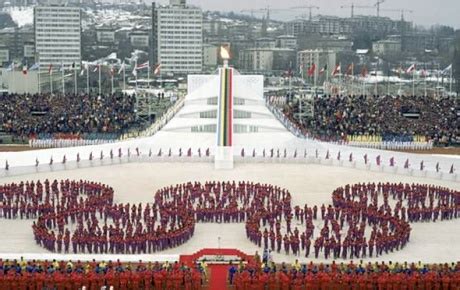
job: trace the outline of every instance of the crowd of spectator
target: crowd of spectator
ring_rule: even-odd
[[[436,264],[430,265],[419,263],[391,263],[379,262],[365,264],[361,261],[357,264],[352,262],[348,263],[315,264],[311,262],[307,264],[302,264],[297,260],[291,265],[275,263],[257,259],[251,263],[229,266],[228,276],[229,284],[234,286],[234,290],[255,289],[259,290],[266,289],[280,290],[339,289],[349,290],[353,289],[366,290],[406,289],[404,290],[434,289],[447,290],[460,289],[460,262],[448,264]]]
[[[374,135],[381,136],[384,141],[391,141],[404,142],[411,141],[412,136],[420,135],[439,144],[447,144],[460,143],[460,117],[458,113],[460,109],[456,99],[452,97],[406,96],[368,96],[325,96],[313,98],[313,117],[296,118],[295,114],[299,112],[299,105],[295,103],[285,106],[284,112],[292,122],[301,128],[305,134],[321,139],[339,141],[346,141],[347,136],[354,135]]]
[[[39,261],[33,260],[27,261],[22,258],[18,261],[0,260],[0,289],[8,290],[13,289],[24,290],[47,289],[83,289],[94,290],[107,289],[130,289],[134,290],[143,289],[156,289],[195,290],[202,289],[206,271],[198,264],[193,269],[177,262],[171,263],[147,262],[127,263],[107,261],[98,262],[94,260],[90,262],[72,261],[55,261]]]
[[[63,95],[41,94],[0,94],[0,129],[7,133],[17,137],[32,138],[38,136],[38,134],[67,134],[80,135],[78,134],[102,133],[107,134],[112,133],[119,134],[136,124],[136,119],[135,108],[136,100],[135,96],[122,94],[104,95],[100,96],[83,94],[79,95],[69,94]]]

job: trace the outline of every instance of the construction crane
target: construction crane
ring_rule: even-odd
[[[345,5],[341,6],[342,9],[346,9],[351,8],[351,18],[354,18],[354,11],[356,8],[363,9],[372,9],[375,7],[373,6],[366,6],[354,5],[354,3],[350,4],[352,5]]]
[[[380,5],[386,1],[384,0],[377,0],[376,4],[373,6],[377,7],[377,17],[380,17]]]
[[[319,10],[320,8],[318,6],[314,6],[313,5],[309,6],[298,6],[289,8],[292,10],[293,9],[308,9],[309,11],[309,20],[312,21],[312,10],[315,9]]]
[[[404,21],[404,16],[407,11],[407,13],[411,13],[415,12],[413,10],[405,9],[383,9],[380,11],[393,12],[400,12],[401,14],[401,21]]]

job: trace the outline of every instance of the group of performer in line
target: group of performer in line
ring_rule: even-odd
[[[103,253],[126,254],[151,253],[173,248],[185,243],[193,236],[196,222],[225,223],[244,222],[248,239],[258,246],[291,255],[331,259],[349,259],[379,256],[405,247],[409,241],[411,230],[410,223],[455,219],[460,216],[460,192],[443,187],[417,184],[373,183],[347,185],[336,189],[332,194],[332,204],[293,206],[291,194],[288,190],[273,185],[250,182],[193,182],[166,187],[154,193],[153,203],[144,204],[114,203],[114,190],[110,186],[95,182],[63,180],[13,183],[0,186],[0,216],[7,219],[35,219],[32,227],[36,243],[52,252],[65,253]]]

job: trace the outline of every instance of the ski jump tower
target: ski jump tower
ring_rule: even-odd
[[[234,69],[228,66],[228,61],[230,58],[229,52],[223,47],[221,49],[221,57],[223,60],[223,66],[219,70],[219,82],[220,80],[218,99],[217,125],[216,136],[217,138],[215,154],[215,169],[233,169],[234,164],[233,159],[233,105],[234,107],[233,98],[233,77]]]

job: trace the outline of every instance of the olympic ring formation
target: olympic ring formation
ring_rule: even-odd
[[[146,204],[114,203],[114,190],[110,186],[90,181],[52,180],[6,184],[0,187],[0,216],[7,219],[35,219],[32,226],[36,243],[50,251],[62,253],[113,253],[122,254],[151,253],[179,246],[193,237],[196,222],[217,222],[222,223],[245,222],[247,237],[258,246],[289,254],[308,256],[313,253],[317,258],[321,253],[326,258],[355,258],[378,255],[401,249],[409,242],[411,230],[410,223],[453,219],[460,217],[460,192],[439,186],[415,184],[375,183],[348,185],[335,189],[332,194],[332,205],[292,206],[291,193],[287,190],[273,185],[248,182],[208,182],[204,183],[192,182],[166,187],[157,191],[154,195],[153,203]]]

